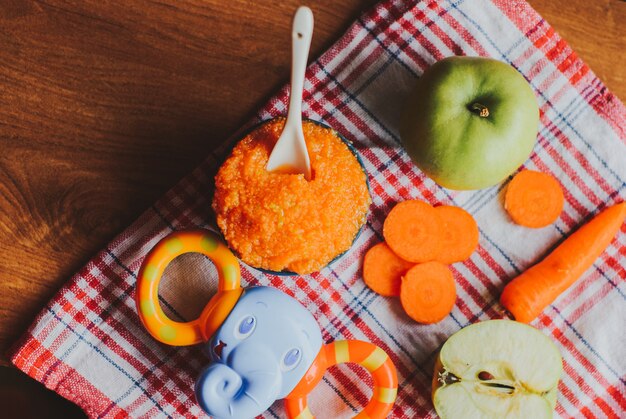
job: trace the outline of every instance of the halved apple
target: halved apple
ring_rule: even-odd
[[[562,360],[558,349],[547,336],[530,326],[510,320],[491,320],[470,325],[451,336],[442,347],[436,362],[432,386],[432,397],[435,408],[440,418],[551,418],[556,403],[557,387],[562,371]]]

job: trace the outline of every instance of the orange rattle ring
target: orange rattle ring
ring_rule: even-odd
[[[333,365],[351,362],[359,364],[371,374],[374,384],[372,397],[363,411],[354,417],[361,419],[367,418],[378,419],[386,418],[393,406],[397,393],[398,382],[395,366],[385,351],[373,344],[366,342],[354,340],[347,341],[337,341],[324,345],[306,374],[294,389],[285,399],[285,405],[289,419],[315,419],[308,406],[307,396],[321,380],[326,370]]]
[[[207,341],[220,326],[232,310],[243,291],[240,285],[240,270],[238,260],[214,233],[204,230],[192,230],[175,232],[161,240],[146,256],[138,275],[135,299],[141,321],[152,336],[159,341],[173,346],[185,346]],[[188,322],[177,322],[172,320],[164,313],[158,300],[159,284],[165,269],[173,259],[183,254],[192,252],[204,254],[213,262],[218,272],[218,291],[211,299],[198,318]]]

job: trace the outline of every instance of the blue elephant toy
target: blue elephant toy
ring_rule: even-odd
[[[290,418],[314,418],[307,405],[307,395],[321,380],[324,373],[330,366],[345,362],[357,362],[372,374],[374,385],[373,396],[362,413],[371,418],[385,418],[393,406],[397,390],[397,380],[395,368],[389,356],[380,348],[370,343],[359,341],[337,341],[324,345],[319,326],[312,315],[297,300],[274,288],[263,286],[241,288],[238,260],[214,233],[205,230],[178,231],[160,241],[146,256],[139,273],[135,297],[139,316],[152,336],[163,343],[181,346],[201,343],[209,357],[209,364],[200,373],[195,385],[197,403],[211,416],[218,419],[236,419],[253,418],[268,409],[276,400],[285,399],[287,413]],[[158,288],[160,279],[167,265],[178,256],[189,251],[205,254],[214,264],[218,273],[218,290],[197,319],[186,323],[175,322],[165,315],[158,301]]]

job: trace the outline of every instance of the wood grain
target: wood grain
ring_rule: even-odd
[[[75,271],[242,124],[275,90],[288,81],[290,56],[288,41],[291,16],[300,1],[269,2],[198,0],[77,1],[63,0],[5,0],[0,3],[0,249],[0,363],[7,363],[6,349],[28,325],[44,304]],[[626,3],[616,0],[530,0],[531,4],[550,22],[619,98],[626,99],[626,35],[622,25],[626,20]],[[358,15],[374,4],[375,0],[323,0],[312,3],[316,24],[311,54],[315,57],[332,44]]]

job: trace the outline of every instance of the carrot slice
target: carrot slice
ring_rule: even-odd
[[[418,263],[434,260],[440,252],[442,244],[441,236],[442,224],[440,217],[436,210],[426,202],[415,200],[408,200],[399,203],[390,211],[383,225],[383,235],[390,248],[401,258],[408,261]]]
[[[367,286],[377,293],[384,296],[400,296],[401,277],[415,264],[404,260],[397,256],[389,247],[385,242],[381,242],[369,249],[364,257],[363,268],[363,279]]]
[[[428,324],[438,322],[447,316],[454,306],[456,298],[455,284],[452,273],[447,265],[435,261],[419,264],[408,270],[402,280],[400,295],[401,303],[407,315],[417,322]]]
[[[472,254],[478,245],[479,233],[478,227],[474,218],[466,211],[460,207],[452,206],[440,206],[435,208],[441,218],[443,225],[442,238],[443,244],[440,252],[436,258],[437,261],[448,264],[465,260]]]
[[[560,184],[552,175],[545,173],[529,170],[523,170],[516,175],[509,184],[505,196],[505,208],[514,222],[520,225],[533,228],[541,228],[553,223],[559,216],[563,208],[564,198]]]
[[[534,319],[562,293],[574,283],[594,262],[611,242],[620,229],[626,217],[626,203],[620,203],[608,208],[577,230],[540,262],[525,271],[506,285],[500,298],[500,302],[514,317],[518,321],[528,323]]]

